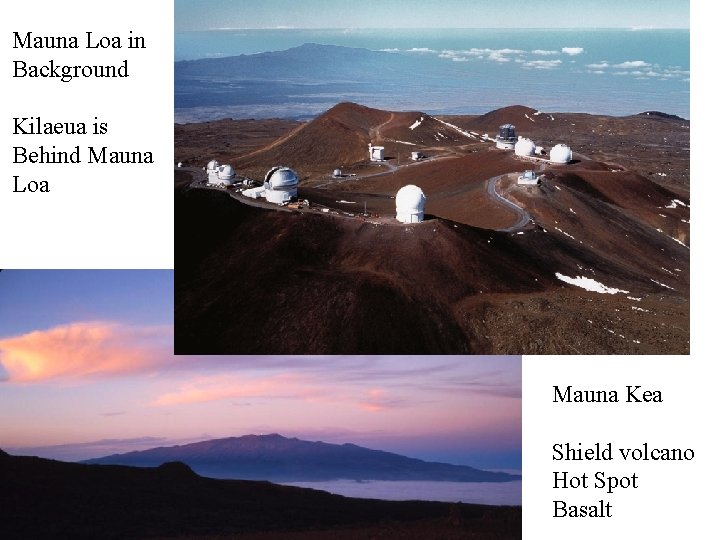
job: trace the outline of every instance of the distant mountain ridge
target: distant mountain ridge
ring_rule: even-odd
[[[324,481],[338,479],[367,480],[409,480],[475,482],[505,482],[519,479],[519,475],[479,470],[471,467],[424,461],[378,450],[373,450],[348,443],[340,445],[289,438],[277,434],[265,435],[250,435],[212,440],[172,447],[162,447],[87,460],[82,463],[91,464],[110,464],[149,467],[172,461],[184,462],[198,473],[209,476],[255,480],[292,481]]]

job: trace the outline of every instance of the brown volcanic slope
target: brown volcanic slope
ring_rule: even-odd
[[[230,162],[245,174],[259,176],[272,166],[282,163],[295,168],[302,175],[332,170],[336,167],[344,167],[368,160],[368,143],[386,146],[386,156],[390,158],[399,150],[409,155],[411,150],[435,145],[452,146],[475,142],[454,129],[421,112],[392,112],[375,109],[352,103],[340,103],[312,121],[301,126],[271,144],[250,153],[237,155]],[[409,128],[420,118],[425,119],[414,129]],[[415,147],[402,143],[413,143]]]
[[[200,477],[182,463],[167,463],[156,468],[143,468],[65,463],[32,457],[10,456],[0,450],[0,506],[4,514],[0,524],[0,537],[6,540],[50,539],[231,538],[331,538],[335,539],[368,538],[377,533],[390,538],[507,540],[521,538],[521,508],[417,501],[387,501],[347,498],[316,490],[277,485],[268,482],[219,480]]]
[[[175,163],[181,162],[187,166],[203,167],[212,159],[218,159],[222,164],[237,156],[239,151],[245,153],[273,143],[280,137],[285,136],[291,131],[304,124],[300,122],[282,119],[253,120],[236,120],[227,119],[215,121],[190,124],[175,124]]]
[[[682,152],[688,136],[687,122],[655,113],[624,118],[545,114],[518,105],[476,117],[449,117],[445,120],[472,132],[493,134],[499,124],[509,122],[540,144],[570,143],[577,159],[567,165],[529,162],[464,135],[421,113],[394,113],[341,103],[318,119],[297,128],[244,158],[255,169],[230,161],[243,172],[255,170],[260,177],[270,164],[289,163],[301,171],[300,196],[345,212],[380,212],[382,219],[343,218],[311,209],[293,213],[251,209],[218,191],[184,190],[188,177],[176,182],[176,351],[182,353],[573,353],[688,353],[689,346],[689,208],[683,178],[690,164]],[[394,195],[399,187],[413,182],[427,194],[427,217],[443,218],[412,226],[393,225]],[[434,158],[414,165],[367,165],[367,140],[408,151],[414,147],[389,142],[393,137],[429,149]],[[631,151],[609,162],[588,159],[567,136],[570,129],[597,154],[610,152],[602,145],[613,139],[599,129],[608,125],[621,134],[616,149]],[[489,180],[495,177],[498,192],[527,211],[533,220],[521,231],[508,234],[491,230],[513,226],[519,215],[490,196]],[[556,273],[572,278],[583,277],[626,292],[601,294],[564,283]],[[338,180],[327,178],[331,159],[366,160],[343,169],[359,174]],[[543,171],[541,187],[517,186],[516,173],[527,168]],[[676,169],[677,175],[647,177],[630,166],[637,160],[643,167]],[[450,130],[443,145],[438,140],[439,128]],[[679,157],[667,166],[666,147]],[[421,138],[431,135],[433,147],[421,146]],[[625,141],[646,141],[640,150]],[[408,129],[420,116],[425,120],[414,130]],[[666,139],[664,147],[652,146],[657,138]],[[640,135],[651,123],[655,131]]]
[[[251,354],[521,353],[686,353],[688,349],[688,250],[612,205],[564,185],[561,190],[574,192],[572,203],[581,208],[580,200],[597,215],[598,245],[593,248],[549,227],[530,229],[521,234],[490,231],[439,219],[412,226],[385,224],[310,213],[279,212],[246,207],[219,191],[177,188],[176,197],[176,353]],[[559,282],[556,272],[572,277],[581,275],[630,292],[613,296],[590,292]],[[554,204],[564,208],[565,199]]]

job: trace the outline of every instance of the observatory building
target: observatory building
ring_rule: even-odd
[[[526,170],[522,175],[518,176],[518,185],[538,185],[539,179],[535,172],[531,170]]]
[[[496,138],[496,147],[500,149],[512,150],[517,142],[518,140],[515,131],[515,126],[511,124],[504,124],[499,127],[499,132]]]
[[[558,144],[553,147],[550,152],[550,162],[553,163],[564,164],[569,163],[572,159],[572,152],[570,148],[564,144]]]
[[[533,141],[526,138],[520,137],[514,147],[515,154],[520,157],[531,157],[535,155],[536,149],[535,145]]]
[[[293,198],[297,198],[298,175],[291,169],[284,166],[277,166],[269,170],[265,177],[264,186],[265,191],[264,195],[267,201],[278,204],[282,204],[289,201]]]
[[[335,178],[339,178],[343,176],[341,169],[338,168],[333,171],[333,175],[331,175]]]
[[[213,159],[208,164],[206,168],[206,172],[207,174],[208,180],[207,180],[209,184],[213,184],[217,183],[217,171],[220,165],[218,161]]]
[[[396,219],[403,223],[413,223],[422,222],[424,218],[424,210],[426,198],[421,188],[414,185],[406,185],[399,190],[396,195]]]
[[[412,151],[411,153],[411,157],[412,161],[419,161],[427,157],[422,152],[416,151]]]
[[[384,151],[384,147],[380,146],[373,146],[370,142],[368,145],[370,157],[370,160],[374,162],[381,162],[385,160]]]
[[[215,183],[220,185],[227,186],[232,185],[235,181],[235,172],[232,166],[225,164],[217,168],[216,178],[217,178]]]

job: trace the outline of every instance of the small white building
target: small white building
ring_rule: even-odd
[[[256,187],[243,190],[242,193],[243,196],[254,199],[263,198],[265,197],[265,186],[259,186],[261,187]]]
[[[343,175],[341,169],[338,168],[333,171],[333,177],[336,178],[341,178]]]
[[[218,169],[220,165],[218,161],[213,159],[208,164],[206,168],[206,172],[208,179],[208,184],[217,184],[218,182],[217,175]]]
[[[177,165],[178,168],[182,168],[182,162],[178,162]]]
[[[385,158],[384,153],[385,149],[381,146],[373,146],[371,143],[368,145],[370,157],[370,160],[374,162],[382,162]]]
[[[526,170],[522,175],[518,176],[518,185],[538,185],[539,179],[535,172],[531,170]]]
[[[406,185],[399,190],[396,195],[396,219],[403,223],[413,223],[422,222],[424,218],[424,210],[426,198],[422,190],[418,186],[412,185]]]
[[[554,163],[563,164],[569,163],[572,159],[572,152],[570,148],[564,144],[557,144],[551,149],[550,154],[550,162]]]
[[[279,204],[290,202],[292,198],[297,198],[298,176],[292,169],[284,166],[278,166],[273,168],[266,174],[264,183],[265,193],[265,197],[268,202]]]
[[[515,126],[511,124],[504,124],[499,127],[499,132],[496,138],[496,147],[500,149],[512,150],[517,142],[518,141],[515,130]]]
[[[515,154],[520,157],[530,157],[535,155],[536,148],[534,142],[526,138],[520,137],[514,147]]]
[[[421,152],[417,151],[413,151],[412,153],[411,151],[411,159],[414,161],[419,161],[427,157]]]

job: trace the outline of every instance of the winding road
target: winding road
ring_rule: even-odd
[[[524,228],[531,220],[531,216],[521,207],[498,194],[496,190],[496,184],[505,174],[490,178],[487,183],[486,187],[488,195],[493,199],[513,211],[518,217],[515,223],[509,227],[495,230],[505,232],[515,232]]]

